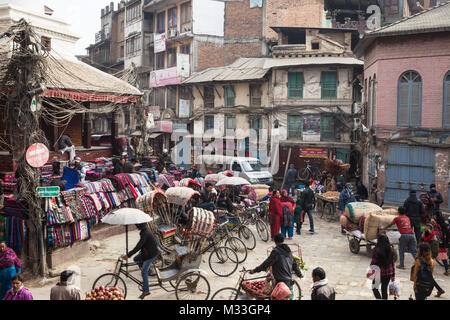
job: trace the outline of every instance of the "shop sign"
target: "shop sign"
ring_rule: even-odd
[[[31,167],[37,168],[41,167],[46,164],[49,158],[49,151],[47,147],[43,144],[41,143],[35,143],[29,147],[26,153],[26,159],[28,163]]]
[[[188,54],[177,54],[177,72],[179,77],[188,78],[190,75],[190,55]]]
[[[157,53],[158,53],[166,51],[166,38],[165,33],[161,33],[163,34],[157,34],[155,35],[154,46],[154,52]]]
[[[178,130],[179,131],[187,131],[187,124],[185,123],[173,123],[172,126],[172,128],[174,132]]]
[[[147,108],[148,112],[148,113],[153,115],[153,120],[158,121],[161,119],[161,114],[160,107],[158,106],[151,106]]]
[[[39,187],[36,189],[37,195],[38,197],[43,198],[47,198],[58,197],[60,194],[60,187],[58,186],[53,186],[51,187]]]
[[[190,116],[191,101],[189,100],[180,99],[179,102],[179,118],[189,118]]]
[[[178,72],[177,67],[171,67],[173,68],[169,68],[161,70],[156,70],[151,72],[150,77],[150,86],[151,88],[156,87],[160,87],[164,86],[171,85],[181,84],[183,80],[182,79],[178,74]]]
[[[173,126],[171,121],[155,121],[155,127],[150,131],[155,132],[172,133],[173,131]]]
[[[302,158],[328,158],[328,149],[326,148],[312,148],[302,147],[304,148],[300,148],[300,155],[298,155]]]

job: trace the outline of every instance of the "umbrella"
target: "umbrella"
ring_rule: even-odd
[[[113,225],[125,225],[126,229],[126,250],[128,253],[128,225],[142,224],[143,223],[151,222],[154,219],[144,212],[140,210],[132,208],[122,208],[111,213],[102,218],[102,222]]]
[[[222,179],[215,185],[218,186],[227,185],[232,186],[247,185],[251,184],[245,179],[240,177],[227,177]]]

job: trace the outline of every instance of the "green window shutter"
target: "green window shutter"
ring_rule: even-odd
[[[337,72],[322,72],[322,82],[321,86],[322,90],[322,99],[336,99],[337,97],[337,89],[338,83],[337,76]]]
[[[321,114],[320,128],[321,136],[321,141],[334,141],[336,140],[335,133],[335,120],[333,116],[329,114]]]
[[[289,72],[288,75],[288,98],[291,99],[299,99],[303,98],[303,73],[301,72]]]
[[[288,139],[295,139],[302,140],[303,126],[303,119],[302,115],[288,115]]]

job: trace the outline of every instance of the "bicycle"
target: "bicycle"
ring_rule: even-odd
[[[255,280],[264,279],[267,281],[269,276],[268,275],[252,278],[245,278],[246,274],[250,271],[243,268],[240,276],[235,287],[228,287],[222,288],[215,292],[211,298],[211,300],[246,300],[248,295],[244,289],[244,282]],[[292,283],[293,291],[293,300],[301,300],[301,288],[297,281],[293,279],[293,285]],[[265,297],[258,297],[258,299],[265,300],[270,300],[270,293]]]
[[[241,221],[243,225],[254,225],[256,229],[258,235],[261,240],[265,242],[269,241],[270,235],[269,227],[267,225],[265,221],[261,218],[260,213],[261,208],[258,204],[256,206],[245,208],[241,215]]]
[[[224,246],[230,248],[234,250],[238,256],[238,263],[242,263],[246,260],[248,253],[247,247],[244,242],[240,239],[232,235],[230,231],[227,226],[229,220],[224,221],[224,222],[216,224],[214,232],[208,239],[209,243],[220,244],[225,240]]]
[[[313,178],[313,180],[321,180],[322,178],[322,174],[319,168],[314,166],[310,166],[309,161],[306,161],[307,165],[305,169],[304,167],[303,169],[298,171],[298,179],[303,181],[308,180],[311,178]]]

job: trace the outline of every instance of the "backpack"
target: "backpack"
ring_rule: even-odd
[[[285,227],[292,227],[293,223],[293,215],[290,209],[287,205],[284,205],[282,211],[282,226]]]
[[[417,275],[416,286],[418,291],[421,292],[425,293],[427,296],[431,295],[432,291],[434,287],[434,280],[430,266],[424,262],[424,260],[420,258],[419,262],[420,260],[421,265]]]

